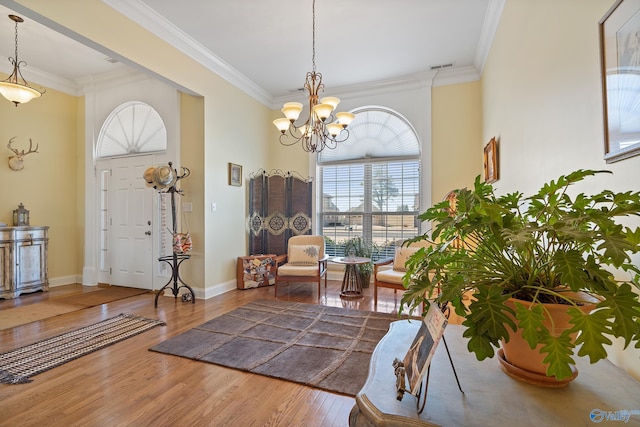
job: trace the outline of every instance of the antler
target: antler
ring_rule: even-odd
[[[16,137],[14,137],[10,139],[8,144],[7,147],[16,154],[16,156],[20,157],[21,158],[28,154],[33,153],[37,153],[38,151],[39,146],[37,143],[35,150],[33,150],[32,141],[31,137],[29,140],[30,142],[29,151],[27,152],[23,151],[25,150],[19,151],[11,147],[11,145],[14,141]]]
[[[17,155],[21,155],[20,154],[17,149],[12,148],[11,145],[14,142],[15,138],[16,137],[14,137],[10,139],[8,144],[7,147],[8,148],[12,151]]]

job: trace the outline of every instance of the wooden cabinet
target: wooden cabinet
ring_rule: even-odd
[[[47,263],[48,241],[48,227],[17,226],[0,228],[0,298],[15,298],[23,293],[48,290],[48,270]]]

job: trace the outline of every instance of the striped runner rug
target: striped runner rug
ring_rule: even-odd
[[[163,321],[146,318],[129,314],[119,314],[119,315],[88,326],[71,331],[22,347],[0,354],[0,383],[9,384],[15,384],[31,382],[31,377],[78,358],[146,331],[156,326],[166,325]]]

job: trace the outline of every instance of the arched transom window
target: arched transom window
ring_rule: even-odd
[[[167,132],[163,121],[155,109],[146,103],[138,101],[131,101],[121,105],[112,111],[105,121],[98,136],[97,157],[101,158],[162,151],[167,149]]]

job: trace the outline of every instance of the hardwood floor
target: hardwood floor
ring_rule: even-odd
[[[149,347],[256,299],[275,299],[273,287],[242,290],[237,290],[206,300],[198,300],[193,304],[169,297],[160,297],[157,310],[153,303],[155,294],[149,293],[65,314],[0,332],[0,353],[123,313],[130,313],[166,321],[166,326],[156,328],[33,377],[33,383],[13,385],[0,384],[0,426],[303,426],[347,426],[349,413],[354,403],[354,398],[326,392],[294,383],[191,360],[148,351]],[[320,304],[373,311],[373,288],[366,288],[364,299],[345,301],[339,297],[340,282],[330,281],[326,293],[323,287]],[[318,303],[316,285],[292,284],[280,287],[277,300]],[[0,301],[0,308],[24,303],[30,298],[46,298],[62,293],[66,295],[91,290],[78,285],[51,288],[48,293],[26,295],[12,303]],[[401,295],[389,289],[380,289],[377,312],[397,312]]]

